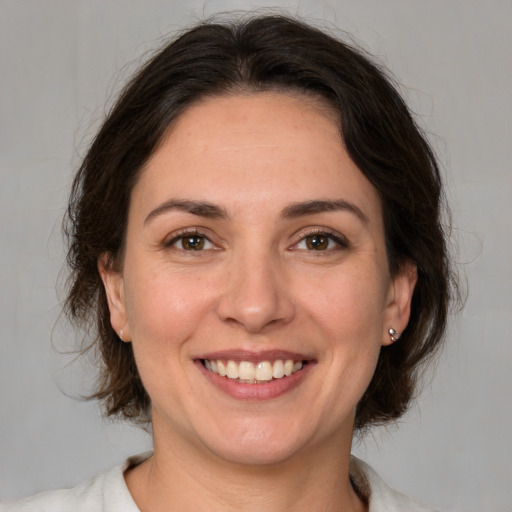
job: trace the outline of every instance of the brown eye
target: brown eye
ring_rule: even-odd
[[[195,252],[199,252],[211,250],[214,250],[216,247],[207,236],[197,231],[194,230],[182,232],[173,238],[169,242],[165,242],[164,247],[167,248],[180,251]]]
[[[313,232],[302,237],[298,243],[292,248],[295,250],[299,250],[313,252],[321,252],[325,251],[330,253],[335,250],[347,249],[349,247],[349,243],[347,239],[341,235],[336,234],[329,232]]]
[[[181,238],[181,245],[184,250],[197,251],[204,249],[205,243],[205,238],[201,236],[197,235],[188,235]]]
[[[329,246],[330,239],[328,236],[320,234],[310,235],[305,237],[305,241],[306,245],[309,250],[326,250]]]

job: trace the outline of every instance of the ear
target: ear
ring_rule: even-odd
[[[398,273],[392,280],[390,287],[383,328],[382,345],[389,345],[396,340],[392,340],[388,329],[394,329],[397,333],[396,337],[398,339],[400,335],[405,329],[409,321],[412,297],[418,276],[416,264],[410,261],[406,261],[401,267]]]
[[[127,318],[125,298],[124,282],[122,272],[118,271],[113,268],[112,260],[109,254],[103,254],[98,260],[98,268],[106,293],[110,314],[111,325],[122,341],[130,341],[131,337],[130,330]]]

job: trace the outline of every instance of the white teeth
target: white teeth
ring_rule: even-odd
[[[233,360],[229,360],[225,362],[221,360],[208,360],[204,359],[204,365],[208,370],[221,376],[247,383],[268,382],[273,379],[279,379],[297,372],[303,368],[303,362],[291,360],[275,360],[273,364],[268,361],[261,361],[256,364],[246,361],[242,361],[238,363]]]
[[[226,371],[227,377],[231,379],[235,379],[239,378],[239,366],[234,361],[230,360],[229,360],[227,364]]]
[[[226,368],[223,362],[219,360],[220,361],[217,361],[218,374],[221,376],[226,376],[227,372],[226,373]],[[213,367],[211,370],[213,371]]]
[[[282,360],[276,360],[273,366],[273,377],[277,379],[280,378],[284,377],[284,364]]]
[[[256,377],[256,373],[255,368],[253,364],[249,362],[242,361],[239,365],[239,378],[243,380],[254,380]]]
[[[272,366],[269,361],[263,361],[265,362],[260,362],[257,364],[256,371],[256,380],[261,381],[268,381],[272,380],[273,367]]]

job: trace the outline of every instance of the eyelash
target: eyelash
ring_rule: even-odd
[[[192,249],[194,248],[186,249],[183,246],[183,242],[187,239],[196,238],[201,239],[203,246],[206,242],[213,246],[213,242],[205,235],[196,229],[190,230],[191,229],[186,229],[180,232],[179,232],[173,236],[171,240],[167,241],[163,244],[165,248],[172,248],[176,244],[181,241],[182,243],[182,248],[176,247],[176,249],[181,250],[187,252],[200,252],[206,249],[202,246],[198,249]]]
[[[349,248],[349,241],[344,237],[331,231],[321,230],[315,230],[303,234],[298,242],[292,246],[291,250],[303,250],[309,252],[319,252],[332,251]],[[197,229],[186,229],[174,235],[171,240],[167,241],[163,244],[165,248],[171,248],[181,241],[182,248],[175,247],[176,249],[188,252],[199,252],[213,248],[214,244],[209,238]],[[303,249],[299,248],[299,244],[303,243],[307,244],[307,240],[315,237],[323,238],[327,239],[327,247],[323,248],[314,248],[308,247]],[[198,241],[200,247],[196,249],[183,247],[183,242],[188,239],[196,238],[201,240]],[[337,247],[329,247],[330,242],[334,242]],[[211,244],[212,247],[204,247],[205,244]]]
[[[294,250],[304,250],[310,252],[325,252],[329,251],[341,250],[349,248],[349,243],[347,239],[341,235],[332,232],[327,230],[314,230],[301,235],[300,239],[293,247]],[[327,247],[323,249],[315,249],[307,248],[301,249],[297,246],[302,243],[307,243],[307,238],[318,237],[326,238],[328,245],[332,240],[336,245],[336,247]]]

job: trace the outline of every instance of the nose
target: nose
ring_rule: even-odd
[[[278,261],[274,261],[267,255],[262,254],[258,255],[244,253],[233,259],[226,284],[217,306],[217,314],[222,321],[242,328],[250,333],[263,333],[277,326],[286,324],[292,320],[295,315],[295,306],[290,295],[290,290],[282,268]]]

